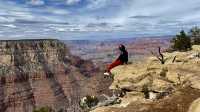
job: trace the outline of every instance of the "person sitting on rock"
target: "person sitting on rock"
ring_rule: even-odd
[[[112,69],[117,66],[125,64],[129,63],[128,62],[128,53],[124,45],[122,44],[120,44],[118,48],[119,48],[120,54],[116,60],[107,66],[107,69],[105,73],[103,74],[105,75],[109,75],[107,76],[111,75],[111,69]]]

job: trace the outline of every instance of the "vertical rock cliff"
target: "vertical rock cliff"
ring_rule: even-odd
[[[47,106],[52,108],[57,111],[62,110],[66,112],[81,112],[81,109],[79,107],[79,101],[83,96],[88,95],[98,95],[109,91],[108,87],[111,81],[103,78],[102,74],[98,68],[94,66],[92,62],[83,60],[78,57],[71,55],[65,44],[58,40],[50,39],[43,39],[39,40],[4,40],[0,41],[0,112],[32,112],[36,108]]]

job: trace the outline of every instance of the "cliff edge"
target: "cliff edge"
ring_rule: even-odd
[[[110,89],[117,91],[117,90],[122,92],[118,94],[118,96],[122,103],[117,104],[99,107],[91,112],[199,112],[200,109],[198,105],[200,105],[199,101],[200,95],[200,46],[193,46],[193,50],[185,52],[181,52],[163,53],[164,57],[166,60],[165,64],[161,64],[159,60],[155,57],[149,57],[144,61],[122,66],[116,67],[112,72],[114,75],[114,80],[110,87]]]

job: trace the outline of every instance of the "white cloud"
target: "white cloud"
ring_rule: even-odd
[[[71,14],[69,13],[71,12],[66,9],[61,9],[49,7],[50,8],[46,8],[46,12],[58,15],[66,15]]]
[[[32,0],[29,2],[28,3],[32,5],[39,6],[44,5],[46,3],[42,0]]]
[[[12,24],[4,24],[6,25],[1,25],[3,26],[11,28],[16,28],[18,27]]]
[[[80,2],[82,0],[66,0],[66,4],[69,5],[73,5]]]
[[[107,6],[105,5],[109,5],[107,4],[112,0],[88,0],[89,3],[87,7],[89,9],[97,9]]]
[[[7,17],[1,17],[0,15],[0,21],[1,23],[8,22],[14,22],[16,20],[13,18],[7,18],[9,17],[5,18]]]
[[[56,10],[52,11],[52,13],[60,15],[65,15],[69,14],[69,12],[65,10]]]
[[[15,22],[15,20],[20,19],[32,19],[33,17],[33,15],[29,12],[27,8],[20,7],[15,4],[11,3],[6,3],[2,2],[4,3],[0,3],[0,10],[1,8],[0,13],[0,22]]]

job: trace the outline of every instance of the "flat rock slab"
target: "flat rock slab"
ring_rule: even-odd
[[[199,98],[196,100],[190,105],[189,110],[188,112],[200,112],[200,98]]]

